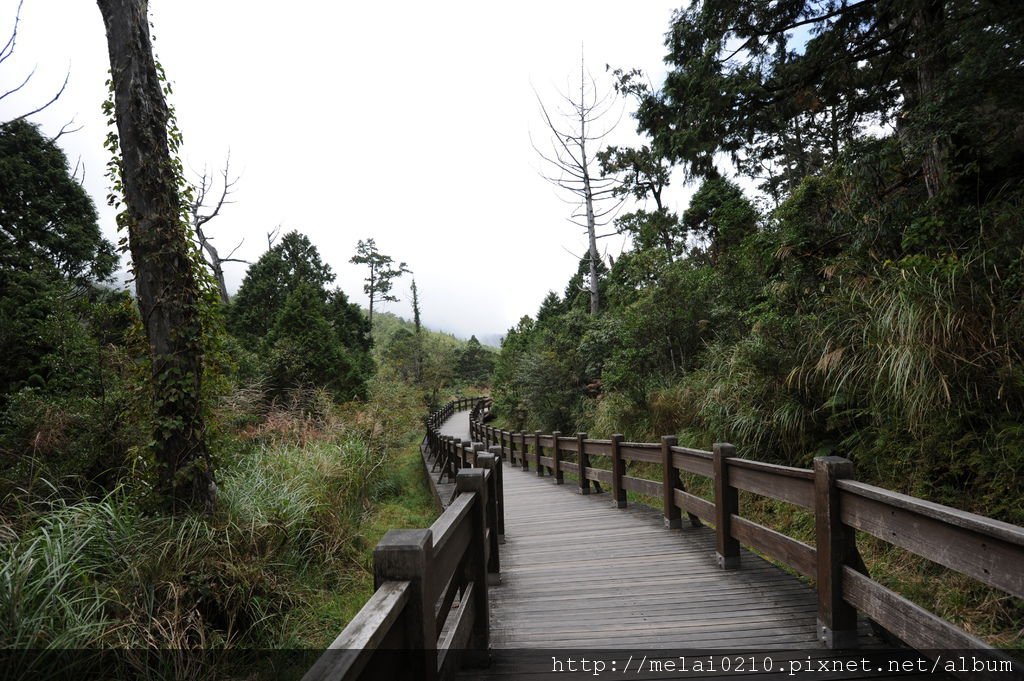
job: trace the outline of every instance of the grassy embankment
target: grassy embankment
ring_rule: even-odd
[[[170,517],[146,509],[142,480],[128,480],[104,497],[86,499],[64,498],[56,485],[47,497],[7,498],[0,521],[0,646],[11,648],[324,648],[372,594],[372,548],[389,527],[427,527],[436,515],[418,455],[420,406],[400,384],[377,378],[368,404],[343,407],[315,400],[301,409],[278,407],[257,415],[239,407],[239,399],[220,418],[236,425],[232,460],[220,463],[218,508],[212,516],[192,515]]]

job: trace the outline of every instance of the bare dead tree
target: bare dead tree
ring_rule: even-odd
[[[229,199],[239,179],[238,175],[232,178],[230,172],[230,151],[225,160],[224,166],[220,173],[221,179],[219,195],[215,193],[214,179],[205,166],[197,184],[193,184],[194,193],[190,211],[193,228],[218,286],[221,301],[226,305],[230,300],[226,285],[223,264],[232,262],[250,264],[246,260],[233,257],[244,242],[243,238],[226,256],[222,257],[205,230],[205,225],[218,216],[225,205],[232,203]]]
[[[602,176],[596,166],[597,153],[604,139],[614,130],[622,114],[621,109],[613,124],[606,124],[618,102],[612,89],[600,92],[595,79],[587,73],[581,56],[579,90],[578,94],[560,93],[563,108],[551,113],[538,94],[537,99],[545,124],[550,132],[551,152],[544,152],[534,144],[534,150],[550,168],[551,172],[541,172],[543,178],[572,196],[566,202],[576,206],[569,220],[587,231],[588,241],[589,282],[584,289],[589,291],[591,315],[598,315],[600,308],[598,281],[598,265],[601,259],[596,241],[604,235],[597,235],[597,228],[610,223],[623,200],[614,193],[616,178]]]

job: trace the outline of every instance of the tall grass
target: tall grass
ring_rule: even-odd
[[[0,648],[80,648],[113,647],[129,650],[235,648],[323,647],[341,630],[343,610],[333,610],[329,603],[346,600],[346,591],[363,590],[371,529],[366,527],[376,498],[403,491],[389,474],[397,451],[413,442],[419,409],[415,399],[399,397],[395,405],[409,414],[394,413],[383,401],[359,408],[273,409],[247,424],[239,440],[244,448],[218,471],[219,500],[216,514],[173,517],[149,513],[143,497],[122,486],[101,497],[75,499],[64,489],[46,498],[9,499],[0,518]],[[200,669],[173,669],[175,675],[189,677]],[[381,400],[398,388],[380,386]]]
[[[109,555],[101,525],[97,520],[97,509],[106,516],[113,502],[81,506],[69,506],[57,500],[47,510],[36,527],[19,534],[14,531],[4,537],[0,557],[0,627],[0,646],[7,648],[63,649],[88,647],[98,644],[110,624],[106,612],[107,600],[96,585],[105,568],[105,560]]]

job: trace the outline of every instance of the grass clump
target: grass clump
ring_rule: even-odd
[[[237,438],[239,453],[220,469],[218,507],[213,515],[168,516],[152,511],[145,497],[124,484],[103,495],[76,498],[72,491],[51,486],[48,496],[8,496],[0,521],[0,648],[117,648],[122,650],[325,648],[372,592],[371,549],[389,527],[429,526],[434,514],[416,445],[418,408],[408,400],[391,400],[398,388],[380,379],[375,400],[361,406],[332,407],[320,412],[279,406],[252,420]]]

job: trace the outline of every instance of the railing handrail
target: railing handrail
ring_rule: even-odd
[[[856,531],[861,531],[1019,598],[1024,598],[1024,528],[853,480],[853,463],[839,457],[817,457],[811,470],[736,457],[733,445],[718,442],[711,452],[679,446],[674,436],[663,437],[661,443],[625,442],[621,434],[599,441],[579,432],[574,439],[553,433],[502,430],[471,419],[471,437],[493,447],[512,465],[527,471],[532,463],[539,476],[550,475],[556,484],[563,484],[565,471],[576,474],[582,495],[606,483],[617,506],[626,507],[628,490],[660,498],[666,528],[682,528],[682,513],[686,513],[692,526],[715,524],[717,559],[723,569],[739,568],[741,543],[815,580],[818,594],[819,637],[831,649],[856,645],[858,610],[912,647],[922,651],[971,648],[1000,661],[1008,659],[992,646],[871,579],[856,547]],[[810,545],[740,516],[739,491],[765,496],[812,511],[815,515],[815,546]],[[680,477],[683,472],[710,478],[714,488],[713,502],[687,492]],[[662,481],[626,475],[625,464],[630,461],[662,464]],[[608,457],[609,469],[594,467],[593,456]]]
[[[501,461],[479,443],[459,442],[461,459],[466,465],[455,473],[456,498],[428,529],[389,530],[374,549],[375,593],[304,676],[302,681],[349,681],[379,678],[429,680],[448,678],[461,666],[485,664],[489,642],[488,585],[498,582],[501,488]],[[488,405],[487,398],[457,398],[426,418],[428,443],[441,443],[438,428],[453,412],[471,408],[478,417]],[[405,651],[400,657],[380,652],[397,649]]]

